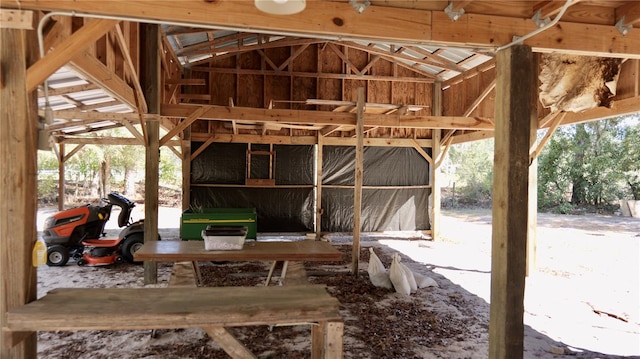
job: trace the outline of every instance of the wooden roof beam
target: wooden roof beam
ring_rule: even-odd
[[[48,0],[22,0],[18,3],[10,2],[3,3],[2,7],[50,11],[54,10],[71,11],[118,16],[127,16],[143,20],[168,21],[180,21],[198,26],[224,26],[237,27],[252,23],[252,31],[289,32],[312,37],[322,36],[328,39],[362,39],[408,43],[461,46],[470,48],[494,50],[499,46],[510,43],[514,35],[522,36],[535,30],[537,26],[529,19],[476,14],[465,14],[454,23],[443,11],[395,8],[371,5],[367,11],[359,14],[346,2],[309,1],[304,12],[276,18],[263,14],[249,1],[217,1],[213,3],[200,0],[182,0],[178,2],[157,2],[150,6],[147,0],[128,1],[126,6],[108,6],[93,0]],[[561,22],[524,42],[536,52],[559,51],[579,55],[605,57],[640,58],[640,32],[632,31],[623,38],[613,26],[565,22]]]
[[[323,126],[340,125],[355,126],[356,122],[355,114],[340,112],[317,111],[278,109],[266,109],[243,107],[234,107],[207,105],[203,105],[207,110],[199,117],[203,119],[229,121],[235,120],[239,123],[244,122],[252,123],[259,122],[266,122],[305,125],[316,125]],[[472,117],[438,116],[433,116],[368,114],[364,113],[365,126],[371,127],[416,128],[428,129],[439,128],[476,130],[493,130],[493,122],[488,119]],[[177,105],[163,104],[161,112],[162,116],[170,117],[187,118],[196,105],[181,104]]]

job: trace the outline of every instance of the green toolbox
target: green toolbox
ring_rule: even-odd
[[[247,239],[256,239],[257,233],[257,217],[255,208],[205,208],[195,212],[190,209],[185,210],[182,215],[180,234],[182,240],[202,240],[202,232],[208,225],[217,226],[247,226]]]

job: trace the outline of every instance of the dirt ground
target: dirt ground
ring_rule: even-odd
[[[319,268],[307,268],[311,281],[327,283],[330,292],[345,300],[343,311],[345,318],[345,358],[487,358],[488,351],[491,251],[491,215],[489,210],[445,211],[442,220],[442,239],[434,242],[405,233],[363,235],[362,248],[373,247],[388,268],[393,252],[400,252],[404,261],[413,271],[436,279],[438,287],[420,289],[409,297],[382,291],[338,273],[334,278],[314,277],[313,272]],[[525,358],[602,358],[640,358],[640,219],[605,216],[568,216],[540,214],[538,220],[537,268],[527,279],[525,298]],[[200,330],[164,330],[153,338],[149,331],[67,332],[39,332],[38,350],[39,358],[218,358],[218,347]],[[57,287],[144,287],[142,266],[124,264],[105,267],[79,267],[71,263],[64,267],[39,267],[38,272],[38,292],[40,296]],[[272,346],[289,350],[256,351],[263,358],[308,358],[308,333],[296,326],[283,329],[239,332],[238,336],[245,339],[260,336],[273,341]],[[160,208],[160,231],[163,240],[177,239],[180,211],[174,208]],[[373,324],[372,316],[384,316],[388,325],[376,329],[387,332],[380,339],[387,351],[372,351],[362,337]],[[171,263],[159,263],[159,287],[166,286],[171,268]],[[351,237],[344,234],[333,234],[326,237],[337,245],[350,244]],[[351,267],[348,263],[320,268],[343,273]],[[353,299],[371,304],[359,314],[353,303],[345,303]],[[367,257],[361,255],[360,270],[366,280]],[[41,210],[38,219],[39,226],[51,210]],[[109,225],[109,232],[117,234],[117,229]]]

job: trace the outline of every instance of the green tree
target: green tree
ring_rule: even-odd
[[[630,120],[631,125],[625,129],[622,142],[622,149],[620,153],[621,162],[620,165],[621,174],[624,182],[628,185],[631,197],[635,200],[640,200],[640,115]]]
[[[567,204],[574,206],[589,206],[602,207],[624,196],[625,189],[623,179],[627,179],[629,185],[640,182],[638,177],[634,177],[638,172],[638,153],[637,124],[634,130],[626,125],[625,119],[619,118],[579,124],[559,128],[539,158],[538,196],[540,208],[556,207],[567,208]]]
[[[455,174],[454,178],[460,189],[460,202],[471,204],[485,202],[490,199],[491,193],[493,173],[493,154],[494,142],[492,138],[487,140],[475,141],[452,146],[449,152],[449,159],[452,168],[455,168]]]

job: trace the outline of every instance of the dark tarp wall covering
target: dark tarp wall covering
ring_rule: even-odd
[[[363,159],[363,186],[380,186],[374,189],[363,189],[362,208],[362,231],[409,230],[430,230],[428,211],[428,197],[431,189],[422,188],[386,189],[379,187],[390,186],[412,186],[429,185],[429,163],[412,148],[374,147],[365,147]],[[355,147],[325,146],[323,152],[323,180],[322,199],[323,215],[321,223],[322,231],[353,231],[353,189],[331,188],[330,185],[353,186],[355,182]],[[429,153],[431,149],[424,149]]]
[[[244,185],[247,172],[247,144],[213,143],[191,162],[191,207],[196,208],[257,208],[259,232],[302,232],[314,230],[314,185],[315,146],[291,145],[273,145],[275,154],[274,173],[276,185],[289,187],[272,188],[238,187]],[[429,188],[397,188],[404,186],[426,186],[429,181],[429,164],[413,148],[365,147],[364,158],[362,231],[407,230],[429,230],[428,202]],[[325,146],[323,150],[322,230],[340,232],[353,231],[353,188],[331,188],[331,186],[354,186],[355,147]],[[269,155],[251,155],[251,178],[269,178]],[[271,146],[253,144],[250,151],[269,152]],[[193,143],[193,152],[203,143]],[[372,189],[365,186],[377,186]]]
[[[244,185],[247,171],[247,144],[213,143],[192,161],[191,207],[196,208],[256,208],[259,232],[301,232],[314,230],[314,150],[313,146],[274,145],[275,159],[275,175],[276,185],[305,186],[293,188],[258,188],[226,187],[218,185]],[[251,178],[269,178],[269,155],[251,155]],[[250,146],[252,151],[270,151],[269,145],[254,145]],[[193,143],[194,152],[203,143]],[[197,186],[209,184],[219,186]]]
[[[430,190],[426,189],[363,189],[361,223],[363,232],[414,230],[425,230],[430,228],[429,218],[427,209]],[[353,189],[327,189],[323,188],[322,193],[323,213],[321,221],[322,231],[335,232],[351,232],[353,228],[353,217],[354,193]]]
[[[313,188],[230,188],[208,187],[191,187],[191,204],[196,208],[255,208],[257,213],[258,232],[313,232],[314,201]]]

